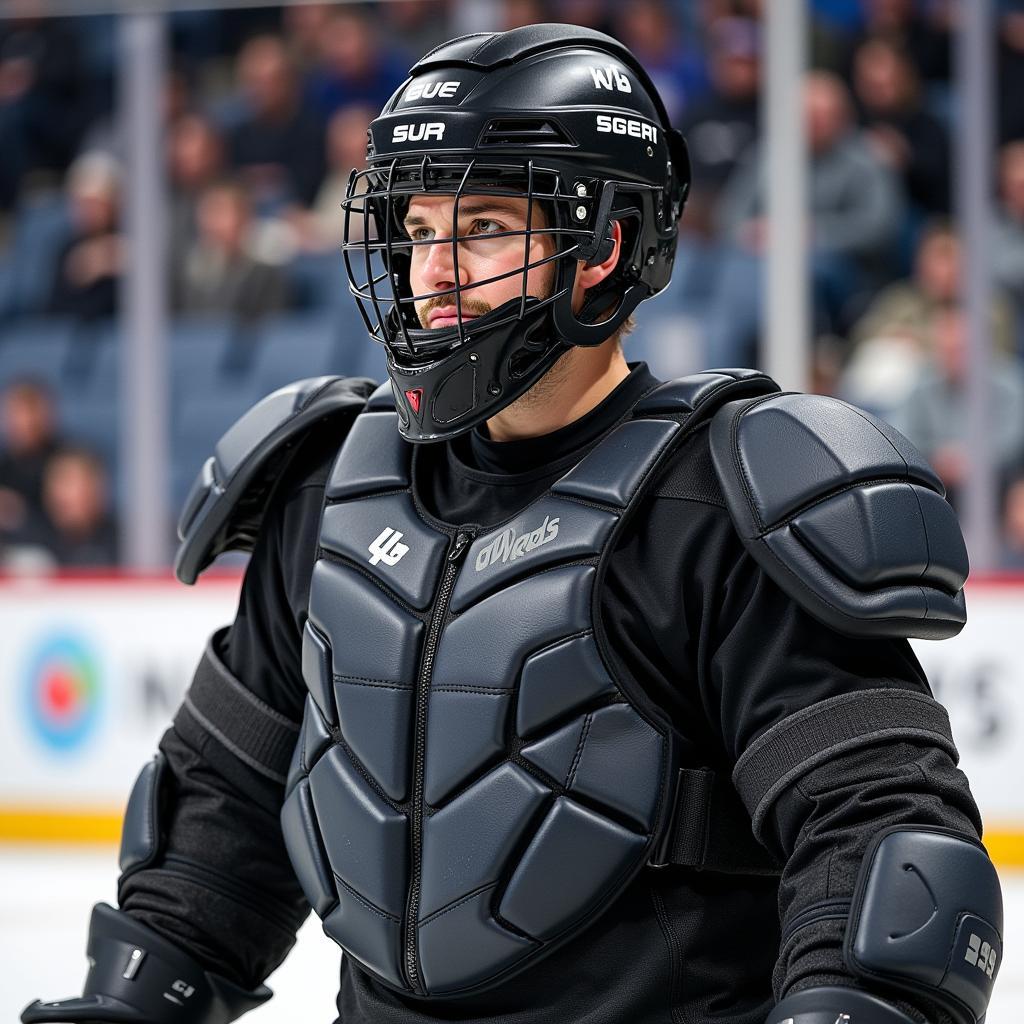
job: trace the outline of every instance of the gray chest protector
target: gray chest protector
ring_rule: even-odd
[[[482,532],[436,521],[423,508],[413,488],[413,446],[401,439],[386,388],[375,394],[345,440],[327,484],[303,643],[303,672],[309,691],[300,741],[292,760],[282,817],[285,839],[299,879],[326,932],[376,978],[411,995],[445,997],[474,993],[499,983],[565,942],[600,914],[647,863],[665,862],[664,845],[676,813],[679,773],[673,732],[667,720],[613,671],[602,631],[599,596],[607,557],[659,468],[689,432],[723,402],[776,389],[763,375],[705,374],[661,386],[573,468],[511,520]]]

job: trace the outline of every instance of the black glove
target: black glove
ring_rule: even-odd
[[[197,962],[147,926],[128,915],[101,903],[93,908],[87,947],[90,968],[82,996],[54,1002],[33,1001],[21,1014],[22,1024],[107,1024],[112,1021],[127,1024],[227,1024],[269,999],[273,993],[263,985],[252,991],[244,990],[218,975],[205,971]]]
[[[783,1024],[790,1021],[794,1024],[846,1024],[847,1019],[851,1024],[916,1024],[912,1019],[896,1007],[887,1002],[862,990],[847,987],[829,986],[806,989],[784,999],[774,1007],[767,1019],[766,1024]]]

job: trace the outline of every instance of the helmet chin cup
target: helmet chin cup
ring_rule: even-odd
[[[400,432],[405,439],[416,443],[448,440],[471,429],[497,413],[531,388],[569,348],[550,333],[549,308],[531,309],[523,319],[512,320],[468,338],[459,348],[427,361],[409,360],[405,354],[388,346],[387,369],[395,396]],[[520,300],[515,298],[509,305],[518,305]]]

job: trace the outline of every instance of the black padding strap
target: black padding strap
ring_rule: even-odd
[[[178,715],[186,713],[246,765],[275,782],[284,783],[291,757],[299,737],[300,725],[271,707],[253,693],[229,671],[216,653],[214,641],[210,639]]]
[[[943,706],[928,695],[898,688],[877,688],[838,696],[821,701],[782,720],[758,737],[737,761],[733,774],[733,783],[751,817],[756,835],[772,803],[784,789],[818,765],[839,754],[870,744],[906,740],[923,741],[939,746],[956,762],[959,756],[952,737],[948,715]]]
[[[708,769],[683,769],[679,772],[673,814],[657,854],[651,861],[651,866],[658,867],[672,865],[729,873],[776,875],[780,873],[781,867],[753,835],[750,819],[728,777]]]

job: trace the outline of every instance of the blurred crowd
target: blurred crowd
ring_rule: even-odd
[[[708,366],[755,365],[764,303],[761,285],[766,236],[760,94],[763,0],[499,0],[469,5],[452,0],[394,0],[378,4],[309,4],[241,10],[184,11],[169,16],[171,59],[161,111],[168,185],[167,292],[174,323],[230,325],[215,394],[178,410],[198,449],[185,451],[188,478],[214,440],[193,429],[197,409],[243,405],[273,376],[256,350],[279,323],[296,333],[287,371],[304,376],[302,325],[336,324],[328,352],[334,372],[363,372],[368,343],[347,291],[338,251],[342,232],[341,199],[350,171],[363,165],[367,124],[426,49],[461,32],[553,21],[590,25],[624,41],[649,70],[690,147],[695,186],[683,220],[676,274],[666,294],[642,310],[627,356],[646,359],[664,376]],[[969,455],[965,448],[963,256],[953,212],[952,140],[959,114],[952,69],[957,0],[809,0],[813,16],[803,107],[811,159],[809,246],[814,318],[814,387],[879,413],[911,437],[940,473],[955,504],[960,499]],[[44,0],[10,0],[8,16],[0,20],[0,428],[0,559],[7,564],[100,565],[117,562],[115,445],[75,434],[73,405],[102,382],[102,343],[116,314],[127,253],[120,222],[124,154],[116,117],[116,28],[113,17],[48,18]],[[1024,0],[1001,0],[997,20],[998,127],[992,256],[997,284],[991,307],[993,446],[999,472],[1003,565],[1024,569],[1024,104]],[[24,352],[45,323],[65,325],[58,368],[48,356],[42,377]]]

